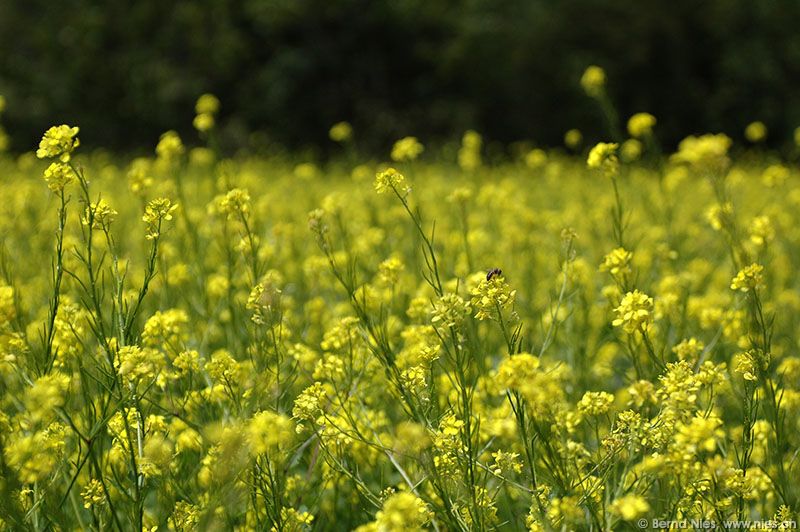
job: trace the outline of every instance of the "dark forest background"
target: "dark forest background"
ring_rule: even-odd
[[[426,143],[453,138],[474,127],[491,140],[509,142],[524,139],[543,145],[561,144],[565,130],[578,127],[590,141],[604,136],[603,121],[596,103],[584,94],[578,82],[586,65],[600,64],[608,74],[608,91],[623,120],[636,111],[649,111],[658,117],[657,136],[668,148],[687,134],[722,131],[738,139],[747,123],[761,119],[768,125],[772,145],[787,143],[800,120],[800,0],[789,0],[217,0],[169,1],[119,0],[0,0],[0,92],[8,100],[3,122],[16,150],[33,147],[46,127],[63,122],[80,125],[83,144],[125,150],[154,145],[160,133],[172,128],[191,138],[194,100],[203,92],[215,93],[223,103],[220,117],[222,144],[237,146],[261,131],[261,138],[293,148],[330,146],[328,127],[341,119],[352,122],[361,149],[382,150],[393,140],[412,133]]]

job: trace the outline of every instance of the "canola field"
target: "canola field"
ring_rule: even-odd
[[[796,164],[758,147],[764,125],[750,126],[746,146],[722,134],[687,137],[672,155],[657,152],[655,117],[642,113],[629,120],[624,143],[583,145],[578,131],[567,134],[568,149],[528,149],[518,156],[490,160],[479,133],[469,131],[452,151],[427,149],[413,136],[400,140],[383,160],[361,161],[349,142],[358,133],[342,122],[329,132],[343,146],[341,156],[319,165],[292,155],[220,157],[214,143],[215,97],[201,97],[195,122],[204,144],[190,149],[173,131],[163,135],[150,157],[129,159],[83,150],[77,125],[54,126],[27,155],[0,157],[0,390],[0,521],[3,530],[355,530],[359,531],[650,530],[654,520],[722,523],[728,520],[757,520],[790,529],[800,506],[800,346],[796,332],[800,323],[800,176]],[[607,104],[598,72],[586,71],[586,92]]]

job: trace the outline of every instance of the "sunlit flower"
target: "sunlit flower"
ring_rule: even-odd
[[[49,128],[45,133],[40,143],[36,153],[38,158],[57,158],[63,163],[68,163],[75,148],[79,146],[80,142],[77,136],[80,128],[66,125],[60,125]]]
[[[626,332],[631,333],[642,330],[646,330],[653,320],[653,310],[654,306],[653,299],[646,294],[636,290],[625,294],[620,304],[615,310],[617,317],[612,323],[615,326],[621,326]]]

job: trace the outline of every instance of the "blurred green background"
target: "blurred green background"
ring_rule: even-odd
[[[328,127],[341,119],[352,122],[360,149],[381,150],[402,135],[416,135],[425,143],[458,137],[467,128],[477,129],[491,141],[529,140],[538,145],[559,145],[567,128],[580,128],[589,142],[607,137],[598,105],[584,94],[578,82],[586,65],[600,64],[608,74],[608,91],[623,120],[636,111],[649,111],[658,117],[657,136],[668,148],[687,134],[724,131],[738,140],[749,121],[763,120],[769,128],[769,142],[776,146],[788,142],[800,119],[800,1],[794,0],[504,0],[195,0],[191,1],[77,0],[1,0],[0,5],[0,92],[8,100],[3,122],[16,150],[31,149],[47,126],[63,122],[80,125],[83,144],[125,150],[153,146],[161,132],[175,128],[188,139],[196,138],[191,125],[195,100],[202,92],[214,92],[221,100],[220,130],[223,147],[247,145],[254,137],[294,148],[313,146],[329,149]]]

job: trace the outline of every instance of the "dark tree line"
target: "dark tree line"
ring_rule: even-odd
[[[768,125],[772,143],[786,142],[800,121],[800,2],[789,0],[465,0],[196,0],[168,1],[114,0],[5,0],[0,3],[0,91],[9,101],[3,121],[16,149],[27,149],[48,125],[59,122],[80,123],[84,143],[126,149],[154,144],[161,131],[174,128],[190,136],[194,99],[205,91],[213,92],[222,100],[222,138],[230,147],[247,141],[253,131],[288,146],[327,145],[327,128],[339,119],[352,122],[363,149],[381,149],[400,136],[414,134],[427,141],[454,137],[473,127],[492,139],[506,142],[525,138],[544,145],[560,144],[565,130],[577,126],[592,140],[604,136],[603,120],[594,102],[584,95],[577,81],[586,65],[597,64],[607,69],[610,95],[623,118],[641,110],[658,116],[657,136],[669,146],[690,132],[723,131],[739,138],[746,123],[760,118]]]

